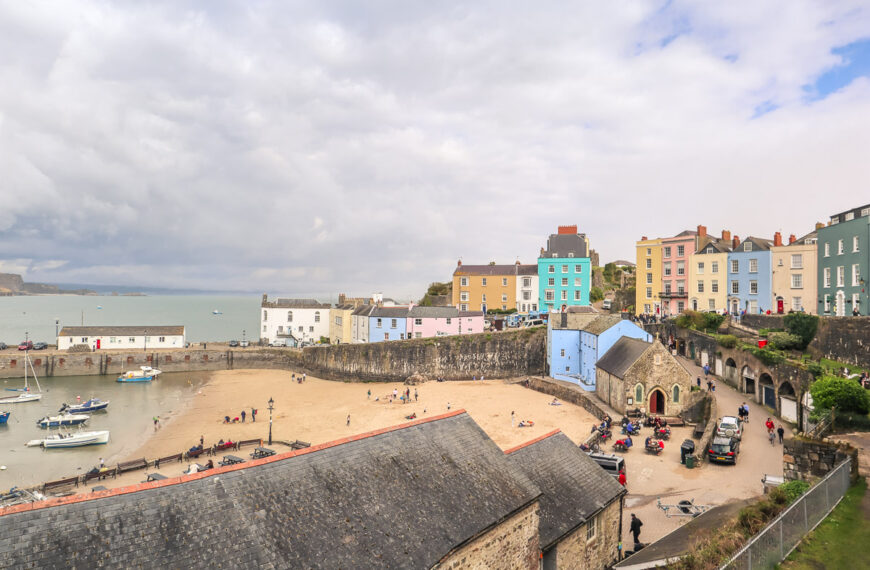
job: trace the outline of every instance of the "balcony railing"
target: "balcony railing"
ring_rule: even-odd
[[[663,299],[678,298],[688,298],[688,292],[684,290],[678,290],[676,291],[666,291],[659,293],[659,297]]]

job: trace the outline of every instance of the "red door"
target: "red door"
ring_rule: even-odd
[[[96,349],[100,349],[101,345],[101,339],[97,339],[96,342]]]
[[[782,298],[778,298],[777,301],[777,313],[780,314],[784,313],[784,302]]]
[[[659,390],[654,390],[650,395],[650,414],[663,414],[665,409],[664,402],[664,397],[663,393]]]

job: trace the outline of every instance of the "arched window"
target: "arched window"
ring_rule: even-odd
[[[293,315],[292,311],[288,311],[287,316],[287,322],[292,322],[293,320]]]
[[[680,399],[680,386],[676,384],[673,388],[673,402],[675,403],[679,403]]]
[[[320,313],[321,312],[317,311],[315,313],[315,322],[318,323],[320,322]]]
[[[644,390],[643,385],[639,384],[637,384],[635,390],[635,401],[639,403],[644,401]]]

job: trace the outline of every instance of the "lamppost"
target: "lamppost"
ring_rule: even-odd
[[[246,330],[244,329],[243,328],[242,346],[245,346],[246,334]]]
[[[272,428],[273,412],[274,400],[270,397],[268,404],[268,409],[270,413],[269,434],[269,439],[268,443],[271,447],[272,443]]]
[[[147,338],[148,332],[147,334],[147,329],[144,329],[144,338],[143,353],[147,353]]]
[[[57,338],[59,334],[59,320],[57,317],[55,320],[56,330],[56,332],[55,337]]]

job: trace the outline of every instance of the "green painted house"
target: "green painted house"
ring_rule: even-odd
[[[870,314],[870,299],[868,299],[867,279],[870,274],[870,204],[833,215],[828,225],[818,230],[818,314],[835,316],[866,315]]]

